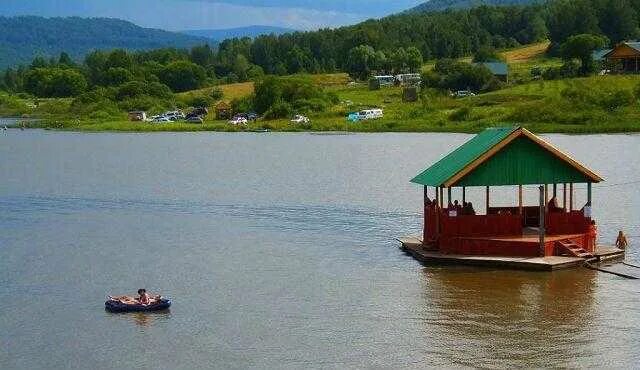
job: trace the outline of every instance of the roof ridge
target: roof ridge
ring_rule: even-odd
[[[485,163],[519,137],[525,137],[560,161],[564,163],[582,175],[587,182],[599,182],[603,180],[599,175],[551,144],[540,138],[520,125],[507,126],[509,125],[488,127],[443,157],[411,180],[411,182],[431,186],[453,186],[466,176]],[[576,176],[569,178],[575,183]],[[544,181],[551,180],[548,178],[539,178]],[[560,179],[554,176],[554,181]],[[519,181],[513,179],[504,181]],[[568,180],[569,176],[563,179]],[[506,183],[502,185],[510,185]]]

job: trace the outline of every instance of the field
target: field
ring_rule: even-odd
[[[335,93],[340,102],[325,112],[309,113],[310,124],[301,125],[292,123],[287,119],[275,120],[259,120],[244,127],[237,127],[214,118],[213,109],[203,124],[173,123],[149,123],[129,122],[124,114],[100,120],[91,120],[80,117],[66,118],[63,113],[70,103],[69,99],[40,100],[39,108],[28,110],[26,100],[5,97],[4,111],[0,109],[0,114],[12,110],[18,113],[29,112],[45,119],[37,125],[49,128],[90,131],[250,131],[255,130],[290,131],[425,132],[436,131],[459,132],[476,132],[485,127],[506,124],[520,124],[538,132],[590,133],[597,132],[640,132],[640,107],[638,100],[640,76],[599,76],[551,81],[533,80],[530,70],[535,67],[542,68],[560,65],[561,61],[544,55],[549,43],[540,43],[502,52],[510,67],[510,84],[503,89],[473,97],[456,99],[437,91],[424,90],[417,102],[402,102],[402,88],[388,87],[371,91],[365,83],[354,83],[345,73],[309,75],[319,87]],[[220,85],[224,100],[228,101],[253,94],[253,82]],[[375,107],[384,109],[384,119],[352,123],[346,120],[347,113]],[[210,96],[213,87],[176,94],[177,102],[185,102],[196,96]],[[426,63],[424,69],[432,68],[433,63]]]

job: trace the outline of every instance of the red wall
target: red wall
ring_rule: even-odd
[[[435,247],[443,253],[452,254],[516,256],[540,256],[540,251],[538,242],[510,241],[490,241],[486,239],[474,239],[472,238],[522,236],[523,222],[522,216],[515,214],[465,215],[450,217],[447,209],[441,210],[436,206],[425,206],[424,232],[423,239],[426,243]],[[573,234],[581,234],[569,239],[591,253],[595,251],[596,229],[590,219],[584,217],[582,211],[573,211],[569,213],[561,212],[548,213],[545,218],[546,236]],[[558,255],[554,241],[545,243],[545,256]],[[439,214],[439,235],[436,219]]]

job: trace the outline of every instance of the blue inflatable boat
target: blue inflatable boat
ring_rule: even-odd
[[[167,298],[162,297],[159,301],[148,305],[136,304],[131,304],[123,303],[117,300],[110,299],[105,302],[105,310],[112,312],[146,312],[159,311],[168,309],[171,305],[171,300]]]

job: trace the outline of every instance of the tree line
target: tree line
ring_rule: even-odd
[[[74,96],[99,87],[112,88],[134,81],[164,85],[174,92],[185,91],[221,82],[231,82],[261,79],[264,74],[283,75],[302,73],[326,73],[345,71],[355,78],[363,79],[375,72],[397,72],[418,70],[424,59],[456,58],[481,52],[485,49],[498,49],[550,39],[552,43],[550,52],[560,54],[564,52],[560,46],[573,36],[583,34],[597,35],[610,44],[639,36],[638,13],[640,9],[640,0],[552,0],[544,4],[498,7],[484,6],[463,10],[450,10],[432,13],[404,13],[345,27],[279,35],[266,35],[255,38],[230,39],[222,42],[215,48],[208,45],[195,46],[189,49],[161,49],[139,52],[129,52],[121,50],[91,52],[81,63],[75,63],[66,54],[52,60],[37,58],[30,65],[6,70],[0,79],[0,88],[16,92],[26,92],[38,96]]]

